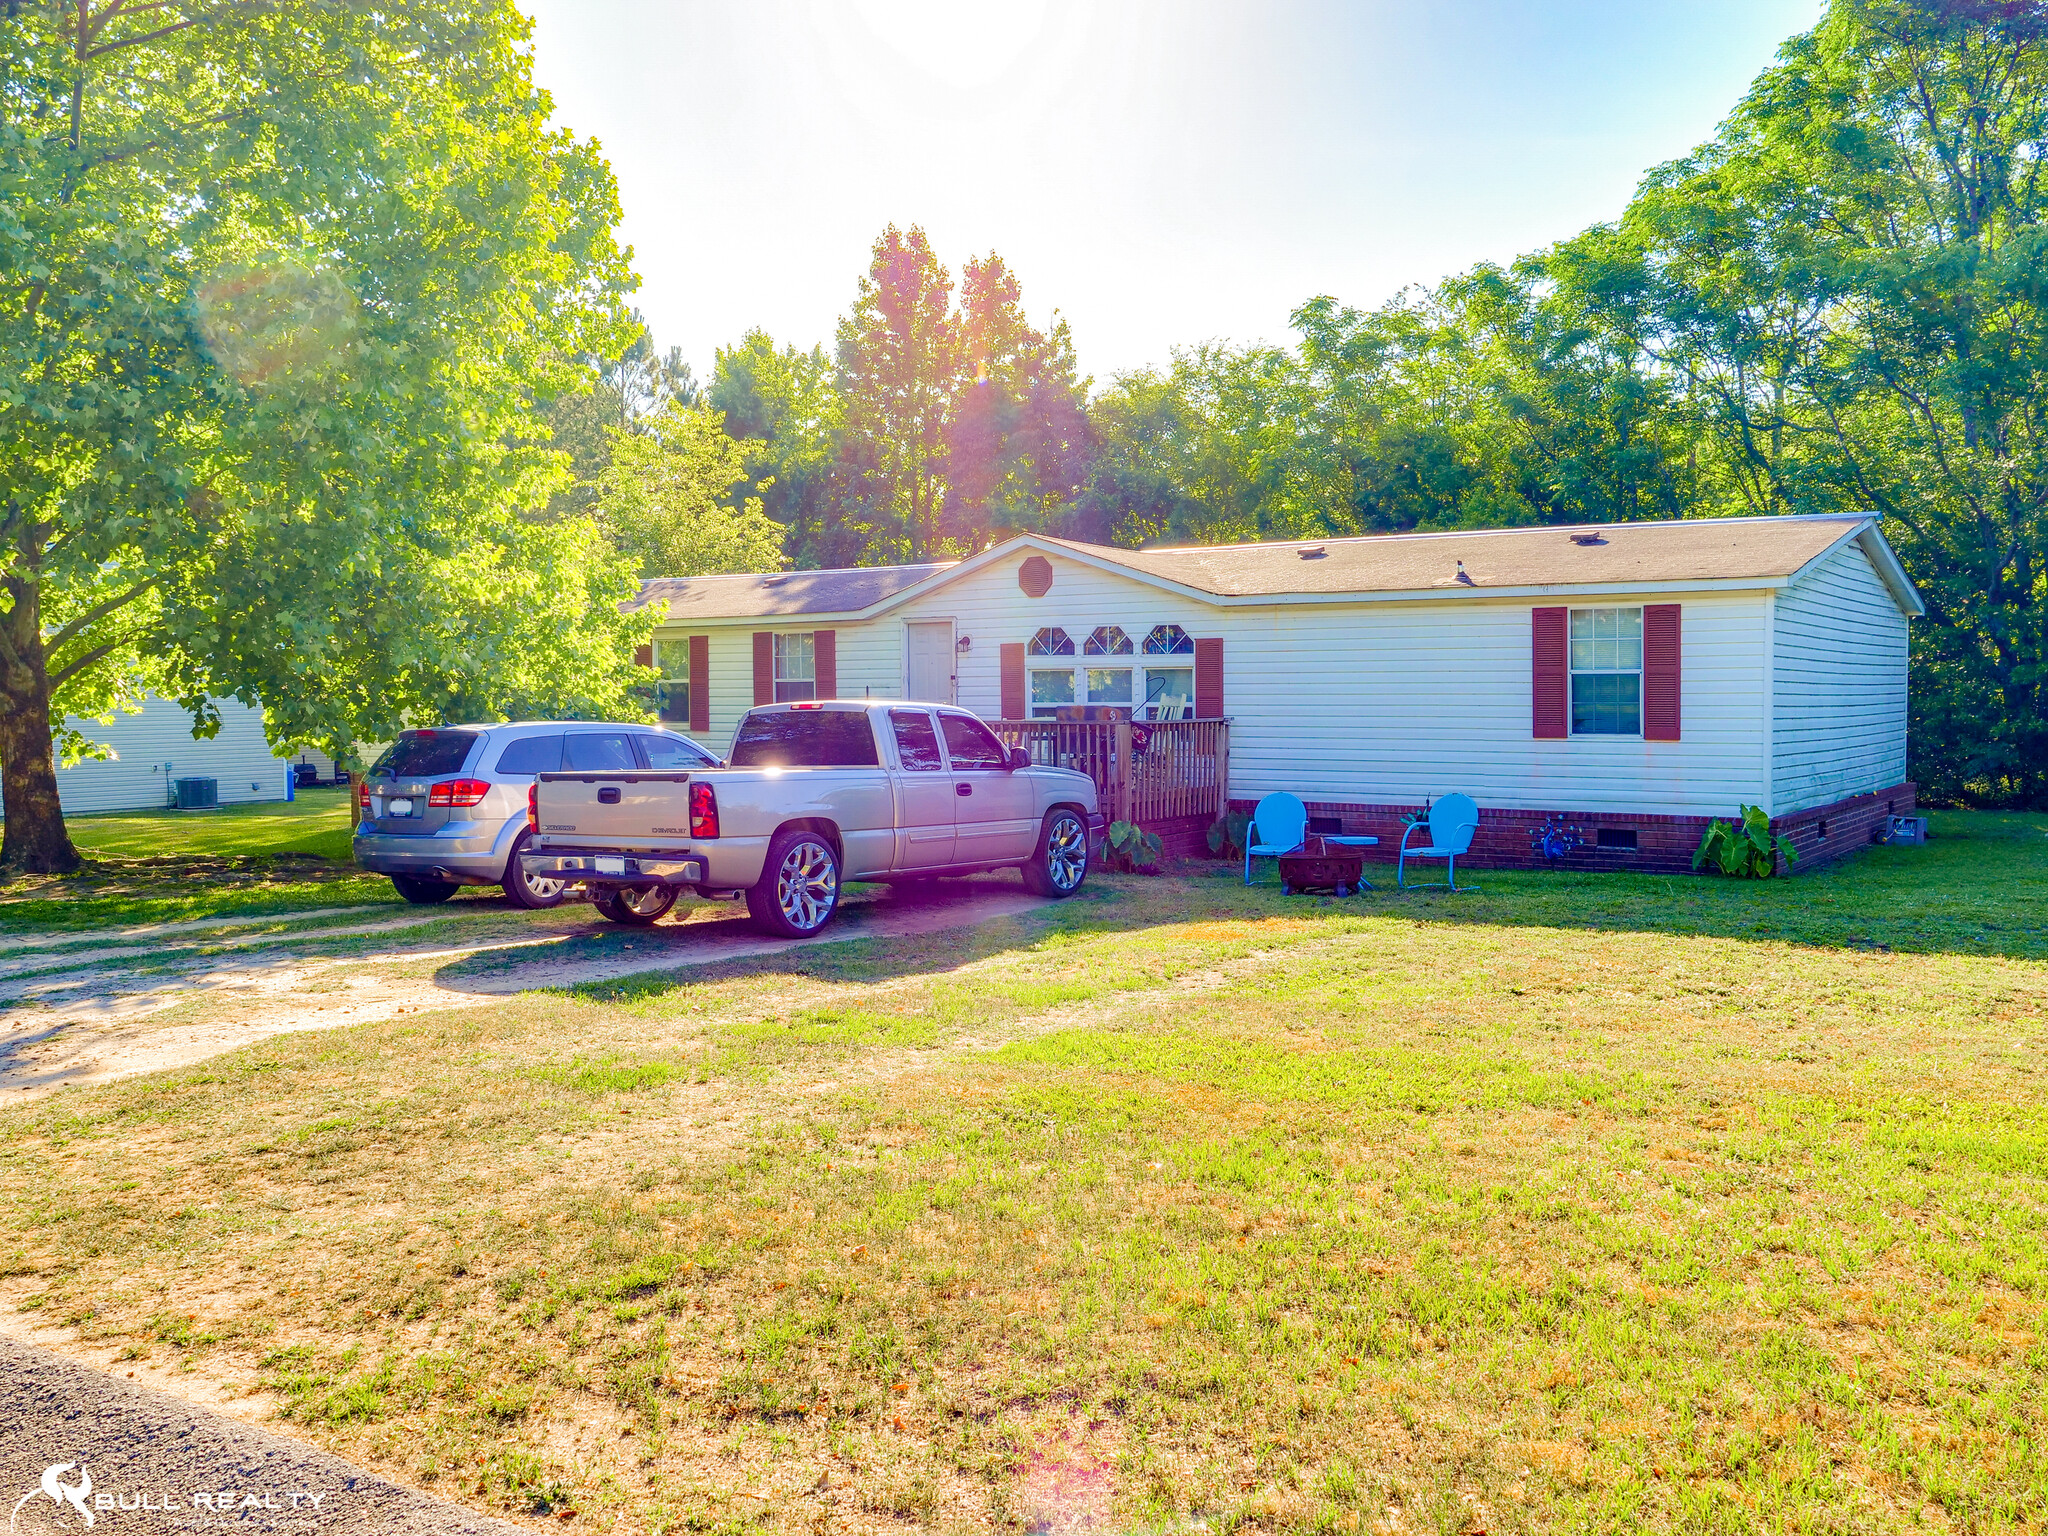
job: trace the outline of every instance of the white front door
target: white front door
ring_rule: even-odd
[[[954,700],[954,637],[952,620],[911,622],[907,625],[908,697],[914,700],[951,704]]]

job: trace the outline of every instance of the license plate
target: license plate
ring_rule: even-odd
[[[594,859],[594,868],[597,873],[617,875],[623,874],[625,861],[622,857],[607,857],[599,856]]]
[[[415,801],[409,798],[398,798],[388,801],[387,814],[393,817],[411,817],[415,811]]]

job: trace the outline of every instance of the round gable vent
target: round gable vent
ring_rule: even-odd
[[[1043,556],[1034,555],[1023,561],[1018,570],[1018,583],[1021,590],[1029,597],[1036,598],[1044,596],[1051,588],[1053,581],[1053,569],[1049,561]]]

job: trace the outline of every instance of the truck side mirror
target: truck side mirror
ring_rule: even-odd
[[[1013,747],[1010,751],[1008,759],[1008,768],[1013,771],[1029,768],[1033,764],[1029,751],[1022,747]]]

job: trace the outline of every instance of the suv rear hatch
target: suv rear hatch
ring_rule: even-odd
[[[371,812],[365,819],[378,834],[429,835],[452,820],[473,820],[475,808],[431,804],[434,783],[458,777],[481,737],[481,732],[449,729],[405,730],[370,770],[365,781]]]

